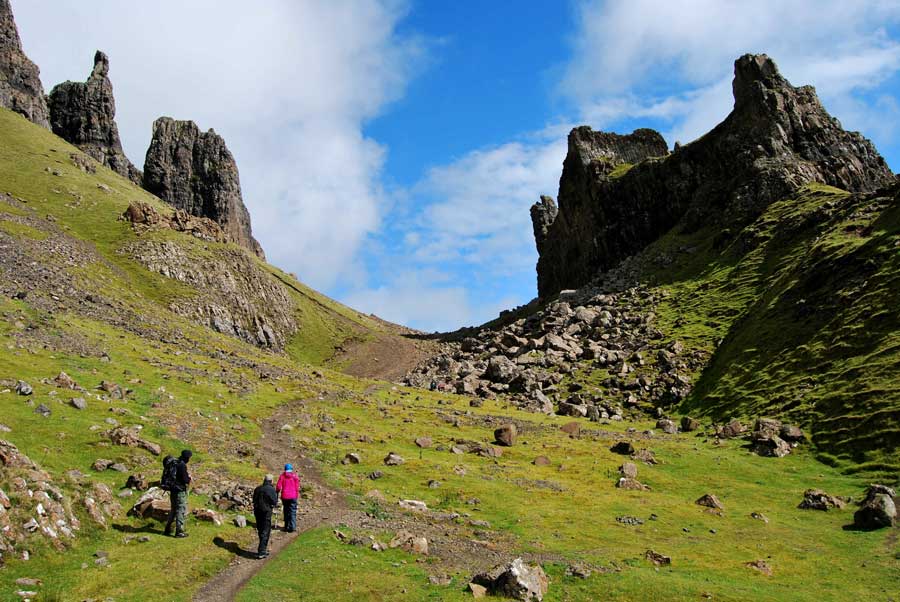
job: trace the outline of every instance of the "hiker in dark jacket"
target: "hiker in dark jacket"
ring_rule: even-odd
[[[175,524],[175,537],[182,538],[188,536],[184,530],[184,524],[187,511],[187,502],[188,490],[191,480],[187,467],[192,455],[191,450],[183,450],[179,458],[174,460],[175,464],[175,472],[173,481],[168,484],[170,495],[171,509],[165,529],[165,535],[171,535],[173,521]]]
[[[271,529],[272,514],[277,502],[278,498],[276,490],[273,484],[274,477],[271,475],[266,475],[263,484],[259,486],[254,490],[253,497],[253,506],[256,524],[259,540],[257,558],[261,559],[269,556],[268,545]]]

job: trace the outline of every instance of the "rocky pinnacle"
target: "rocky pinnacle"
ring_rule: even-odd
[[[49,128],[49,114],[37,66],[24,54],[9,0],[0,0],[0,105],[21,114],[31,121],[45,128]]]
[[[143,180],[144,188],[170,204],[195,216],[209,218],[221,226],[229,240],[250,250],[260,257],[264,257],[261,246],[252,236],[250,216],[243,202],[237,165],[223,139],[213,130],[203,133],[193,121],[177,121],[168,117],[161,117],[154,123],[152,140],[146,156]]]
[[[828,114],[811,86],[793,87],[780,73],[775,63],[767,55],[744,55],[735,61],[733,87],[734,109],[721,124],[699,139],[668,154],[663,137],[651,130],[638,130],[628,136],[596,132],[585,126],[571,131],[557,199],[558,210],[545,200],[531,208],[538,253],[538,291],[541,298],[588,283],[599,271],[606,270],[639,251],[679,224],[688,231],[705,227],[738,230],[765,210],[770,203],[784,198],[801,186],[815,181],[853,192],[872,191],[895,182],[895,176],[870,142],[857,132],[845,132],[839,121]]]
[[[125,157],[115,119],[116,110],[112,84],[109,79],[109,60],[103,52],[96,51],[93,70],[85,83],[67,81],[54,87],[49,97],[49,105],[51,126],[54,133],[83,150],[87,154],[121,175],[140,185],[142,181],[142,173]]]

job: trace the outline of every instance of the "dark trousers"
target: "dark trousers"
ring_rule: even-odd
[[[291,532],[296,531],[297,499],[282,499],[284,515],[285,530]]]
[[[180,533],[184,532],[184,524],[187,511],[187,491],[170,491],[170,511],[165,530],[167,534],[171,532],[173,522],[175,523],[176,529],[176,533]]]
[[[263,513],[261,512],[255,512],[255,518],[257,531],[259,539],[258,554],[262,554],[267,552],[271,531],[272,511]]]

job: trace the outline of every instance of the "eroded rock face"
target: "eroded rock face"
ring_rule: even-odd
[[[760,214],[768,205],[809,182],[819,182],[854,192],[874,190],[894,182],[894,175],[870,142],[858,133],[843,131],[841,124],[824,110],[812,87],[793,87],[779,72],[774,62],[765,55],[746,55],[736,60],[734,83],[735,108],[725,120],[705,136],[668,154],[661,136],[649,130],[639,130],[629,136],[599,133],[583,127],[571,131],[558,197],[558,215],[543,201],[532,209],[538,252],[538,290],[541,297],[586,284],[599,270],[609,269],[642,249],[680,222],[687,231],[711,224],[738,228]],[[626,172],[624,163],[638,163]]]
[[[286,289],[257,266],[256,262],[242,252],[234,249],[221,249],[214,255],[197,256],[177,243],[140,240],[123,250],[154,272],[190,285],[200,293],[195,297],[175,300],[170,307],[176,313],[197,320],[219,332],[237,337],[258,346],[280,351],[298,327],[295,317],[295,306]]]
[[[43,88],[39,76],[39,68],[24,54],[11,6],[9,0],[0,0],[0,105],[21,114],[36,124],[49,129],[49,114]]]
[[[54,133],[78,147],[91,157],[138,185],[142,183],[142,173],[132,165],[124,153],[115,119],[116,110],[112,84],[109,78],[109,59],[102,51],[96,51],[93,69],[86,82],[65,82],[54,87],[49,96],[50,123]]]
[[[243,202],[237,166],[223,139],[213,130],[203,133],[192,121],[178,121],[163,116],[154,123],[152,142],[147,153],[144,169],[143,187],[168,203],[195,216],[209,218],[220,225],[229,240],[250,250],[260,257],[264,257],[261,246],[252,236],[250,216]]]

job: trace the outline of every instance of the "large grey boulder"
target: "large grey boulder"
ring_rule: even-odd
[[[510,563],[496,567],[490,571],[475,576],[471,582],[486,588],[492,595],[503,596],[526,602],[533,601],[540,602],[549,589],[549,581],[542,568],[538,565],[532,566],[527,564],[520,558],[516,558]]]
[[[894,490],[883,485],[874,484],[870,486],[859,510],[854,513],[854,527],[868,530],[894,526],[897,520],[897,508],[894,499],[896,495]]]

